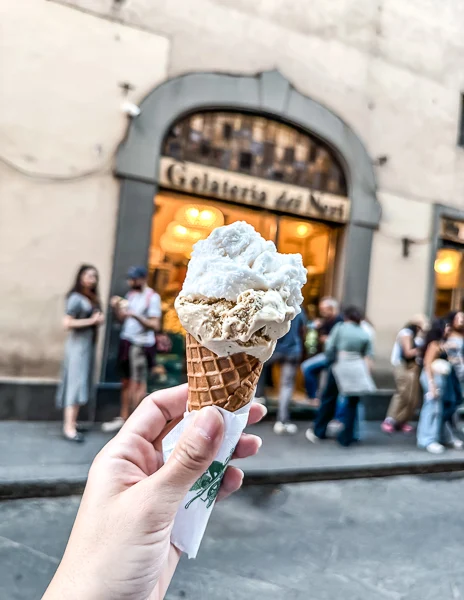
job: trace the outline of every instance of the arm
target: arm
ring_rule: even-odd
[[[146,329],[155,331],[160,331],[161,327],[161,319],[162,313],[160,296],[158,294],[154,293],[150,300],[149,307],[148,306],[147,316],[142,316],[131,313],[128,313],[128,315],[134,318]]]
[[[432,395],[436,397],[437,393],[437,389],[435,384],[434,375],[431,367],[434,360],[439,356],[440,350],[440,345],[438,341],[432,341],[429,345],[425,354],[424,359],[424,370],[427,376],[429,386],[429,390]]]
[[[161,321],[161,317],[143,317],[130,312],[125,314],[137,320],[141,325],[147,329],[156,331],[160,330]]]
[[[80,297],[73,293],[68,298],[66,304],[66,313],[62,320],[63,328],[68,331],[78,329],[83,329],[103,324],[104,320],[103,314],[99,311],[95,311],[90,317],[81,319],[77,318],[81,313],[82,307]]]
[[[82,329],[102,324],[103,320],[99,320],[104,318],[101,313],[94,313],[91,317],[84,319],[77,319],[69,315],[65,315],[62,322],[63,324],[63,328],[67,331],[75,329]]]
[[[301,320],[299,331],[302,347],[302,353],[301,360],[302,360],[307,357],[306,356],[306,338],[308,330],[307,325],[307,319],[305,315],[304,316]]]
[[[336,358],[337,347],[338,341],[338,334],[341,324],[335,325],[328,336],[325,336],[326,340],[324,348],[324,352],[329,360],[332,360]]]
[[[364,354],[364,359],[366,364],[369,371],[372,371],[374,362],[374,350],[372,340],[370,337],[366,343]]]
[[[121,302],[123,299],[119,296],[113,296],[110,301],[110,305],[113,311],[114,316],[120,323],[124,322],[128,315],[126,310],[121,307]]]

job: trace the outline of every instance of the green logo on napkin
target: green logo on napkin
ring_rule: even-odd
[[[223,464],[219,461],[214,461],[208,469],[194,484],[190,489],[190,491],[198,492],[185,506],[186,510],[196,500],[200,499],[206,503],[206,507],[210,508],[216,498],[219,491],[221,482],[225,472],[225,470],[234,452],[235,448],[233,448],[229,456]]]

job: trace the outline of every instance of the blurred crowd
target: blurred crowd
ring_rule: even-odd
[[[334,436],[343,447],[362,439],[364,415],[363,399],[376,393],[376,386],[371,374],[374,358],[375,328],[356,306],[348,306],[341,309],[336,298],[326,297],[320,300],[317,317],[309,318],[303,306],[285,336],[278,340],[274,354],[264,366],[256,391],[256,402],[267,404],[266,392],[278,388],[278,411],[274,431],[278,435],[297,433],[298,427],[291,419],[291,402],[299,402],[316,410],[314,426],[306,430],[306,437],[312,444]],[[463,443],[459,437],[457,415],[463,398],[464,374],[464,312],[458,311],[431,323],[422,315],[415,316],[399,331],[392,349],[391,360],[396,389],[381,428],[386,435],[417,433],[417,446],[435,454],[444,452],[447,447],[462,449]],[[118,364],[122,384],[120,413],[115,419],[102,425],[104,431],[118,431],[147,392],[147,377],[157,370],[156,355],[169,349],[169,338],[161,331],[162,313],[160,295],[147,284],[147,271],[145,267],[133,267],[127,272],[128,291],[125,297],[112,297],[109,305],[114,317],[121,324]],[[63,326],[68,332],[61,379],[56,398],[57,407],[63,410],[63,435],[68,441],[83,442],[84,437],[78,426],[79,409],[88,402],[93,392],[95,350],[100,326],[105,322],[98,287],[98,271],[91,265],[83,265],[78,272],[71,290],[67,294]],[[305,390],[305,397],[296,389],[302,386]],[[417,431],[412,424],[418,414]]]
[[[278,419],[274,427],[275,434],[295,434],[299,428],[290,419],[289,408],[299,369],[304,380],[306,399],[301,402],[317,409],[314,426],[306,430],[306,439],[315,443],[334,436],[343,447],[361,440],[364,415],[363,397],[375,394],[376,387],[371,375],[375,343],[375,329],[358,308],[349,306],[341,310],[336,299],[328,297],[320,301],[318,319],[308,320],[303,309],[299,318],[295,319],[288,334],[278,342],[272,361],[266,364],[257,393],[257,401],[266,403],[265,382],[273,363],[281,363]],[[460,450],[464,445],[459,436],[458,410],[463,400],[464,376],[464,312],[456,311],[431,323],[422,315],[414,316],[398,333],[390,356],[396,388],[381,428],[386,435],[400,434],[416,435],[418,447],[434,454],[442,453],[448,447]],[[417,415],[418,419],[417,431],[412,424]]]

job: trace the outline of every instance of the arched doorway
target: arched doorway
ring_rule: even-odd
[[[346,301],[364,307],[366,303],[372,238],[380,219],[380,208],[375,195],[375,180],[371,162],[363,145],[354,132],[330,111],[297,91],[280,73],[273,71],[254,76],[239,77],[219,74],[191,74],[168,81],[150,93],[141,105],[142,113],[131,123],[126,140],[120,146],[115,173],[121,180],[120,206],[111,289],[113,293],[123,293],[125,284],[125,275],[130,265],[147,263],[152,246],[152,218],[156,228],[156,211],[161,211],[162,204],[153,200],[169,192],[163,206],[186,200],[174,194],[207,197],[215,210],[223,212],[217,202],[226,202],[230,212],[241,203],[241,210],[269,212],[275,220],[267,226],[278,230],[283,218],[289,219],[289,227],[298,226],[301,218],[314,220],[318,227],[336,227],[340,222],[345,224],[343,234],[338,242],[338,278],[330,277],[332,288],[328,290]],[[103,381],[113,381],[118,329],[110,325],[107,334],[102,375]],[[272,125],[278,134],[289,139],[288,143],[270,145],[263,132],[262,142],[256,139],[256,119],[261,119],[262,131]],[[198,126],[191,119],[202,119],[202,128],[198,135],[176,149],[174,128],[187,131],[187,137]],[[219,114],[223,116],[223,142],[235,142],[221,154],[219,146],[214,147],[214,133]],[[224,192],[224,182],[214,180],[217,186],[211,186],[211,168],[234,175],[234,183]],[[293,186],[308,193],[300,203],[291,203]],[[234,120],[240,120],[239,131],[252,131],[248,138],[233,135]],[[210,169],[206,173],[185,172],[190,163]],[[260,180],[260,187],[244,184],[240,177],[252,177]],[[253,143],[262,144],[254,159],[250,148]],[[263,194],[275,202],[271,206],[262,204]],[[267,187],[281,185],[280,193]],[[316,176],[310,181],[311,164]],[[166,221],[166,229],[176,218]],[[304,154],[304,140],[309,140]],[[172,211],[174,217],[180,205]]]

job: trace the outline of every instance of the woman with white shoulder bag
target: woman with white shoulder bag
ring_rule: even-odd
[[[333,329],[326,343],[325,350],[326,355],[332,365],[329,370],[327,383],[321,398],[321,405],[315,418],[314,429],[307,429],[306,436],[309,441],[315,442],[326,437],[327,424],[334,418],[338,395],[346,396],[343,427],[337,438],[338,442],[343,446],[348,446],[354,441],[353,435],[357,406],[361,397],[376,390],[375,385],[370,373],[370,364],[373,354],[372,342],[371,337],[361,325],[362,319],[361,311],[355,307],[347,307],[343,312],[345,321],[336,325]]]

